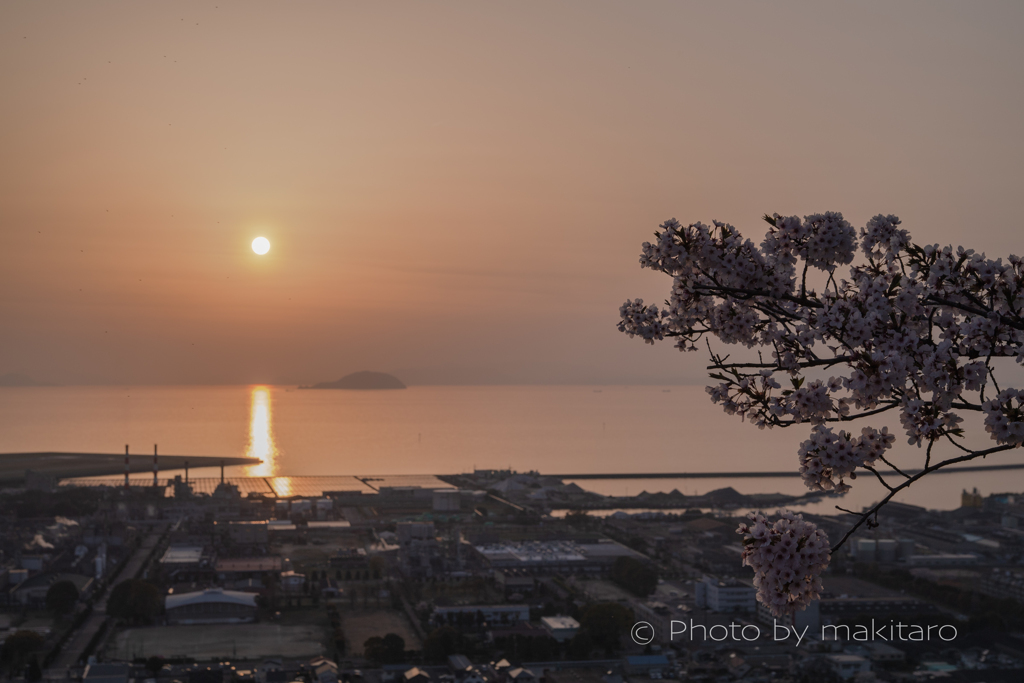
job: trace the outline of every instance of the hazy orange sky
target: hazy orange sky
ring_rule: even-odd
[[[839,210],[858,226],[877,213],[897,213],[919,242],[962,243],[997,257],[1024,250],[1019,209],[1024,162],[1024,3],[833,3],[434,3],[9,3],[0,4],[0,368],[57,383],[286,383],[328,380],[359,369],[391,371],[410,383],[667,383],[703,380],[706,357],[630,341],[614,329],[625,298],[665,299],[669,280],[638,268],[639,246],[664,219],[730,221],[761,241],[761,214]],[[272,251],[260,258],[249,248],[257,234],[270,238]]]

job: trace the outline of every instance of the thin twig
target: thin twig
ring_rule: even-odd
[[[871,515],[875,514],[898,493],[925,475],[950,465],[968,461],[995,453],[1013,449],[1016,445],[1003,445],[984,450],[973,452],[967,455],[949,459],[926,468],[899,485],[891,489],[889,494],[868,511],[862,514],[860,518],[830,550],[833,555],[858,528],[864,524]]]
[[[894,487],[887,483],[878,471],[874,468],[870,466],[864,465],[862,467],[867,470],[873,473],[882,485],[890,491],[894,491]]]
[[[948,432],[943,435],[950,441],[950,443],[959,449],[967,453],[971,453],[971,451],[960,443],[956,442],[953,438]]]
[[[880,455],[879,458],[881,460],[891,467],[896,473],[908,479],[911,478],[906,474],[889,461],[882,455]],[[927,460],[925,467],[929,466],[928,465]],[[930,451],[930,445],[929,447],[929,453]]]

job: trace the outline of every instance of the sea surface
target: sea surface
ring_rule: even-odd
[[[0,387],[0,452],[62,451],[120,453],[126,444],[141,457],[151,455],[154,443],[167,455],[253,456],[264,460],[260,466],[227,468],[228,476],[368,475],[449,474],[487,468],[505,468],[549,474],[683,472],[734,472],[796,470],[798,444],[808,436],[809,425],[761,431],[711,404],[702,386],[573,386],[415,387],[394,391],[302,390],[290,386],[258,386]],[[624,495],[676,489],[690,495],[730,486],[743,493],[772,492],[803,494],[806,490],[799,478],[713,478],[707,479],[579,480],[582,487],[604,494]],[[938,510],[959,507],[961,490],[977,488],[982,494],[1024,491],[1024,470],[928,476],[896,499]],[[836,503],[855,510],[883,496],[882,485],[863,475],[844,499],[830,499],[804,508],[818,512],[832,512]],[[898,467],[921,467],[924,452],[906,444],[901,431],[890,426],[899,436],[892,456]],[[990,464],[1024,463],[1024,451],[991,457]],[[980,425],[967,422],[978,448],[988,444]],[[216,471],[192,469],[193,476],[215,476]]]

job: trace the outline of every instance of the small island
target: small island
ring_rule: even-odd
[[[309,386],[300,386],[299,389],[331,389],[370,390],[405,389],[406,385],[392,375],[383,372],[362,371],[353,373],[333,382],[324,382]]]

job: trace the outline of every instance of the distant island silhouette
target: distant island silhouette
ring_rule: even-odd
[[[387,373],[368,371],[354,372],[334,382],[324,382],[308,386],[300,386],[299,389],[332,389],[369,390],[403,389],[407,386],[397,378]]]

